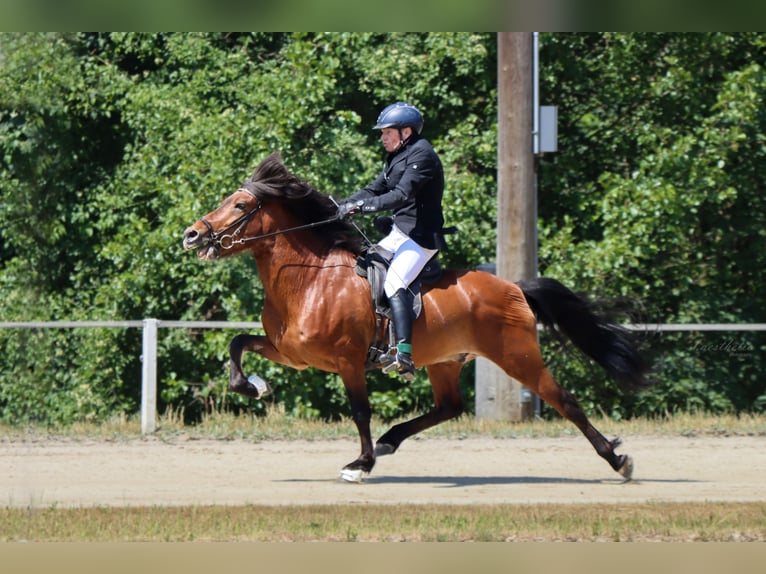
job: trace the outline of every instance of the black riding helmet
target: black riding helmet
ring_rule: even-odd
[[[396,128],[400,130],[405,127],[411,127],[416,133],[420,134],[424,125],[424,119],[420,111],[414,106],[405,102],[399,101],[384,108],[379,115],[376,124],[373,129]]]

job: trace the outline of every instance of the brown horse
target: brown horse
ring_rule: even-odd
[[[560,387],[544,365],[537,339],[537,322],[556,328],[614,377],[623,389],[640,389],[649,385],[644,376],[646,368],[624,331],[594,313],[587,302],[553,279],[542,279],[516,284],[478,270],[446,270],[438,282],[423,288],[422,312],[413,325],[413,358],[417,367],[426,367],[435,402],[429,412],[391,428],[373,446],[370,428],[371,409],[366,388],[366,365],[369,349],[376,339],[376,317],[372,307],[369,283],[355,272],[356,259],[363,246],[357,230],[337,217],[336,203],[288,171],[275,153],[263,160],[251,177],[216,209],[185,230],[183,242],[185,249],[197,249],[199,258],[208,261],[248,251],[254,256],[265,293],[262,321],[265,335],[240,334],[230,342],[230,389],[247,396],[258,397],[261,393],[244,375],[241,365],[243,351],[256,352],[271,360],[298,369],[312,367],[338,374],[344,383],[361,443],[361,455],[342,469],[341,478],[355,481],[372,470],[377,456],[393,453],[406,438],[464,412],[458,381],[464,363],[478,355],[489,359],[576,425],[603,458],[626,479],[631,479],[633,463],[629,455],[614,453],[620,439],[609,441],[591,424],[571,393]]]

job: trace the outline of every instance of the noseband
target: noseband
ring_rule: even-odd
[[[286,233],[315,227],[337,221],[341,219],[339,215],[324,220],[256,236],[249,237],[237,238],[255,213],[260,210],[263,204],[249,189],[241,188],[236,191],[246,192],[258,201],[257,205],[251,210],[225,228],[219,231],[215,231],[213,227],[204,216],[200,220],[207,228],[210,239],[209,243],[215,247],[227,250],[232,248],[238,244],[244,244],[253,241],[277,235]]]

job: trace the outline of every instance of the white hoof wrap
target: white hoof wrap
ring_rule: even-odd
[[[256,375],[250,375],[247,380],[255,388],[258,394],[256,398],[260,399],[272,393],[272,390],[268,382]]]
[[[343,481],[351,483],[362,483],[364,478],[365,473],[360,469],[342,469],[340,472],[340,477]]]
[[[634,467],[634,462],[632,457],[627,456],[625,461],[623,465],[619,470],[619,474],[623,476],[626,482],[632,480],[632,478]]]

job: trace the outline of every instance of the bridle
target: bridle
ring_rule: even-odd
[[[227,250],[232,248],[236,245],[242,244],[286,233],[312,228],[334,222],[341,219],[338,215],[332,217],[324,220],[255,236],[237,238],[256,212],[260,210],[263,204],[261,200],[256,197],[254,193],[245,188],[240,188],[236,191],[246,192],[257,200],[256,206],[248,212],[220,231],[215,231],[207,219],[203,216],[200,220],[207,228],[209,237],[209,243],[215,247]]]

